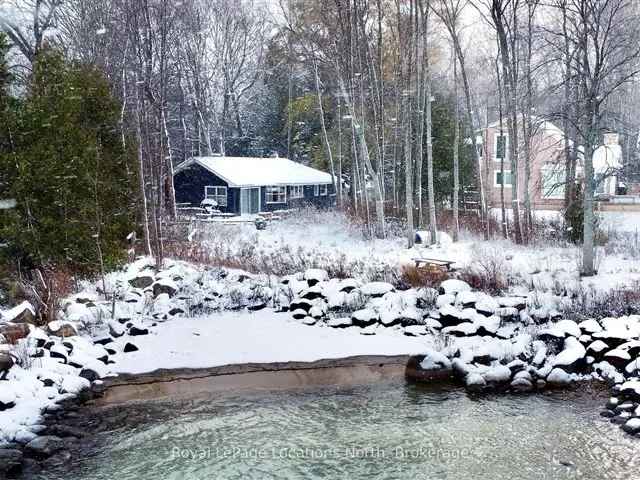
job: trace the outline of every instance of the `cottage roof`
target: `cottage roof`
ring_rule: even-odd
[[[192,157],[176,167],[175,174],[197,164],[224,180],[231,187],[282,185],[304,185],[327,184],[332,183],[331,175],[321,171],[284,158],[232,157]]]

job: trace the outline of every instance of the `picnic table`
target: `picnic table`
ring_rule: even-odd
[[[418,257],[413,259],[415,263],[416,268],[420,268],[422,264],[427,267],[432,267],[443,268],[448,272],[456,270],[452,265],[457,262],[447,260],[431,258],[422,257]]]

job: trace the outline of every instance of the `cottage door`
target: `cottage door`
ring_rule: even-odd
[[[260,188],[247,188],[245,189],[241,189],[241,214],[254,214],[259,213],[260,209]]]

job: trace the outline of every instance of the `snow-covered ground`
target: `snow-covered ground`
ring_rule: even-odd
[[[416,354],[423,352],[427,344],[424,339],[406,336],[382,329],[379,335],[362,336],[359,328],[337,329],[304,325],[292,319],[290,313],[276,313],[271,310],[262,310],[254,313],[240,312],[227,312],[192,318],[179,318],[168,321],[159,329],[137,339],[136,344],[141,350],[129,353],[118,353],[111,358],[116,362],[111,367],[119,373],[141,373],[159,369],[184,368],[202,368],[232,364],[299,361],[308,362],[324,359],[340,358],[359,355],[393,355]]]
[[[334,272],[343,268],[348,275],[365,280],[383,280],[393,282],[399,277],[403,266],[413,264],[413,258],[424,257],[453,261],[460,268],[487,268],[486,263],[498,264],[510,285],[529,287],[533,285],[545,291],[561,285],[576,290],[580,286],[604,290],[632,284],[640,279],[640,248],[632,249],[634,239],[617,240],[616,248],[599,248],[597,258],[599,273],[598,277],[581,279],[579,275],[581,252],[577,246],[560,241],[537,242],[533,245],[521,246],[507,240],[493,239],[486,241],[468,232],[463,232],[461,242],[453,243],[448,235],[443,235],[440,244],[429,248],[419,245],[407,250],[407,240],[401,234],[384,239],[370,239],[342,213],[337,211],[321,212],[310,210],[296,216],[269,223],[267,230],[257,231],[254,225],[206,225],[196,236],[215,257],[232,258],[240,263],[269,266],[275,263],[281,268],[289,263],[292,270],[277,273],[291,273],[315,267]],[[631,232],[635,222],[640,222],[640,214],[607,212],[611,227],[615,225],[619,232],[622,226]],[[543,211],[539,212],[540,218],[549,220],[559,213]]]

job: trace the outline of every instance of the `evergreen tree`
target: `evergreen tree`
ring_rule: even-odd
[[[88,271],[96,270],[101,261],[113,266],[123,255],[126,236],[133,227],[134,213],[128,208],[135,183],[135,175],[127,171],[132,152],[123,149],[118,127],[119,104],[112,96],[107,82],[103,75],[92,67],[67,63],[59,52],[48,50],[40,53],[35,63],[29,89],[18,114],[18,126],[12,151],[0,155],[0,166],[8,177],[8,193],[17,200],[18,207],[9,214],[10,218],[0,226],[0,236],[9,242],[13,254],[33,264],[66,261],[76,268]]]

